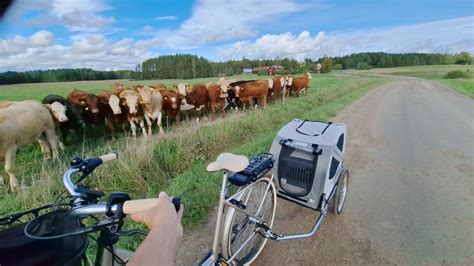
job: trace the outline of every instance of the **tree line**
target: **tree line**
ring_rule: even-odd
[[[276,74],[295,74],[315,70],[318,63],[322,65],[321,73],[328,73],[333,69],[362,69],[422,65],[457,64],[470,64],[474,63],[473,57],[468,53],[464,52],[453,54],[416,53],[392,54],[380,52],[367,52],[335,57],[323,57],[316,60],[307,57],[302,63],[290,58],[260,59],[253,60],[245,58],[238,60],[232,60],[217,62],[211,61],[203,57],[187,54],[165,55],[149,59],[137,65],[135,71],[126,70],[114,71],[98,71],[86,68],[74,69],[39,70],[23,72],[8,71],[0,74],[0,84],[51,82],[56,82],[90,80],[123,79],[189,79],[220,76],[229,76],[242,73],[243,68],[251,68],[264,66],[279,65],[285,68]]]
[[[62,69],[40,70],[21,72],[9,71],[0,73],[0,85],[10,84],[27,83],[56,82],[72,81],[95,80],[122,79],[127,79],[132,78],[133,71],[126,70],[112,71],[99,71],[86,68],[79,69]]]
[[[218,76],[229,76],[242,73],[243,68],[252,68],[262,66],[280,65],[284,67],[286,73],[299,73],[303,70],[304,66],[294,59],[282,58],[284,59],[272,59],[252,60],[244,58],[240,60],[230,60],[223,62],[216,62],[210,61],[206,58],[188,54],[178,54],[176,55],[165,55],[149,59],[138,65],[134,74],[134,78],[139,79],[188,79],[209,77]]]
[[[406,66],[429,65],[461,64],[470,64],[474,63],[474,58],[467,52],[463,52],[455,54],[423,53],[417,53],[391,54],[380,52],[368,52],[364,53],[356,53],[348,55],[336,57],[326,58],[322,58],[316,61],[309,59],[305,59],[305,64],[309,66],[319,63],[323,63],[325,59],[329,59],[332,60],[334,70],[335,69],[367,69],[374,68],[397,67]]]

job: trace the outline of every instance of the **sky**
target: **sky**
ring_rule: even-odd
[[[274,0],[268,1],[246,0],[186,0],[164,1],[140,0],[126,1],[120,0],[17,0],[0,22],[0,71],[19,71],[40,69],[85,67],[100,70],[135,69],[136,65],[149,58],[166,54],[187,53],[199,55],[214,61],[247,58],[254,59],[290,57],[301,61],[308,57],[316,59],[325,55],[336,56],[359,52],[378,51],[393,53],[416,52],[441,52],[454,53],[466,50],[474,55],[474,1],[470,0],[400,0],[394,1],[372,0],[347,1],[343,0],[329,1]]]

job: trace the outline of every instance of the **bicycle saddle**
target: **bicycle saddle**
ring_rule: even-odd
[[[218,171],[221,170],[227,170],[233,172],[238,172],[242,171],[249,165],[249,161],[247,157],[246,156],[231,154],[233,153],[222,153],[217,157],[216,161],[215,161],[211,163],[207,166],[207,171],[212,172]]]

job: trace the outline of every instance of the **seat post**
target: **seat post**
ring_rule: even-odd
[[[220,241],[220,235],[222,228],[222,221],[224,206],[225,196],[227,184],[227,173],[224,173],[221,188],[219,200],[218,212],[217,217],[217,221],[214,234],[213,249],[213,255],[216,262],[219,259],[220,249],[219,245]]]

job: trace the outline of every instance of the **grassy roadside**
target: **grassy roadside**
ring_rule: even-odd
[[[285,103],[274,103],[264,110],[231,115],[226,118],[195,125],[188,125],[168,131],[166,138],[160,138],[156,135],[150,138],[140,138],[136,140],[125,137],[112,144],[103,140],[88,140],[84,145],[70,148],[62,155],[60,163],[44,160],[35,146],[19,152],[17,173],[26,185],[18,194],[0,194],[0,216],[51,202],[62,189],[61,176],[67,166],[68,159],[73,155],[92,156],[118,150],[121,159],[98,169],[95,174],[87,180],[88,184],[99,188],[108,193],[115,191],[127,191],[134,198],[155,197],[159,191],[164,190],[173,195],[180,195],[186,207],[184,223],[187,228],[194,228],[201,223],[216,202],[221,178],[218,174],[209,175],[205,171],[205,165],[222,151],[229,151],[249,156],[267,150],[277,130],[294,117],[318,120],[326,120],[333,116],[340,110],[373,88],[383,83],[386,79],[375,77],[368,77],[325,75],[317,75],[311,82],[311,87],[307,97],[291,98]],[[136,239],[125,239],[120,244],[133,249],[138,243]]]
[[[365,71],[355,71],[352,73],[360,73],[383,74],[391,75],[408,76],[431,80],[435,80],[473,99],[474,99],[474,65],[431,65],[429,66],[415,66],[405,67],[383,68],[373,69]],[[461,70],[470,73],[470,78],[460,79],[445,79],[444,76],[449,72],[454,70]]]

